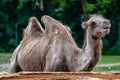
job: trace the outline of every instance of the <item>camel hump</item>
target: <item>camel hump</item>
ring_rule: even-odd
[[[36,17],[31,17],[29,20],[29,24],[32,28],[33,29],[34,29],[41,32],[42,33],[44,33],[44,30]]]
[[[53,28],[57,27],[54,25],[57,25],[56,21],[57,23],[58,21],[51,17],[47,15],[43,15],[41,19],[41,21],[45,27],[45,32],[48,33],[46,32],[53,30],[51,31],[55,30]]]

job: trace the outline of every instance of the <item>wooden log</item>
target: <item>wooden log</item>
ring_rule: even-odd
[[[48,73],[44,72],[20,72],[18,73],[11,74],[5,73],[0,73],[0,80],[107,80],[105,79],[110,80],[120,80],[120,73],[102,73],[88,72],[46,72]]]

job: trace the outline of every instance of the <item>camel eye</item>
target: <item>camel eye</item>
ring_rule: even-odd
[[[92,21],[94,22],[91,22],[91,26],[95,27],[96,23],[97,22]]]

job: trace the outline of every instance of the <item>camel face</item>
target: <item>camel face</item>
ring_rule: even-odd
[[[89,31],[90,35],[94,38],[98,38],[96,39],[102,38],[107,34],[110,32],[111,23],[110,22],[108,19],[106,19],[103,17],[99,15],[92,15],[90,19],[86,22],[83,22],[82,25],[83,28]]]
[[[100,16],[96,16],[98,15],[94,16],[89,20],[89,24],[91,25],[91,29],[92,35],[94,38],[102,38],[111,31],[110,30],[111,25],[109,20],[104,18]]]

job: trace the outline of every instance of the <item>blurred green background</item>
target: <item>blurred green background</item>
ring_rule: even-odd
[[[63,22],[63,24],[67,25],[71,28],[72,32],[72,34],[75,40],[79,47],[81,47],[83,43],[84,37],[84,31],[81,27],[81,22],[87,20],[89,15],[92,14],[99,14],[104,16],[105,18],[110,19],[112,25],[110,34],[106,36],[103,40],[103,45],[104,45],[102,53],[105,56],[100,63],[107,63],[105,62],[110,59],[114,60],[109,63],[113,63],[118,62],[120,63],[120,4],[119,6],[120,0],[0,0],[0,55],[1,53],[0,59],[0,63],[9,62],[9,61],[11,54],[19,43],[22,38],[22,33],[23,31],[26,27],[28,23],[29,18],[33,16],[37,17],[39,20],[40,22],[41,16],[42,16],[46,14],[62,22]],[[114,55],[114,59],[113,57],[110,57]],[[117,70],[120,66],[120,65],[117,68]],[[110,70],[112,68],[111,66]],[[108,56],[105,55],[110,55]]]

